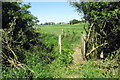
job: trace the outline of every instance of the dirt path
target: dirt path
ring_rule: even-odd
[[[77,47],[74,49],[74,54],[72,56],[73,56],[73,64],[70,64],[67,67],[66,71],[64,73],[67,73],[63,75],[62,77],[64,77],[64,78],[80,78],[81,77],[81,74],[80,74],[81,72],[80,72],[80,67],[79,67],[79,64],[84,64],[86,62],[84,60],[81,52],[81,47]],[[67,69],[69,69],[67,70]],[[68,71],[69,70],[69,71]]]
[[[77,64],[78,63],[83,63],[84,61],[81,51],[81,47],[76,47],[74,50],[73,59],[73,63]]]

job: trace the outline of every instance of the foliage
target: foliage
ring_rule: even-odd
[[[87,58],[90,58],[95,57],[100,58],[99,54],[100,55],[103,51],[104,57],[108,57],[107,56],[112,54],[116,55],[119,54],[118,51],[120,47],[119,44],[120,46],[120,39],[118,37],[120,36],[119,32],[120,34],[120,27],[119,23],[120,23],[119,17],[120,13],[120,3],[118,2],[94,2],[96,3],[88,2],[82,2],[80,3],[76,2],[72,2],[74,3],[70,3],[75,7],[76,7],[77,11],[85,13],[84,14],[84,16],[85,20],[89,22],[91,26],[88,27],[88,31],[86,31],[87,35],[86,42],[86,54],[90,52],[92,53],[90,54],[89,54]],[[93,50],[94,48],[94,51],[91,52],[91,50]],[[101,44],[105,44],[105,45],[104,45]],[[99,45],[103,45],[102,46],[101,46]],[[104,43],[108,43],[106,44]],[[101,47],[98,47],[99,46]]]
[[[52,22],[45,22],[44,25],[54,25],[56,23]]]
[[[58,60],[57,64],[64,65],[66,65],[71,64],[73,59],[72,58],[73,51],[69,49],[63,49],[61,54],[58,56],[57,60]]]
[[[2,70],[3,77],[2,75],[3,79],[10,78],[21,78],[21,79],[25,78],[29,79],[38,78],[47,78],[48,75],[50,78],[50,73],[48,73],[49,69],[49,68],[45,62],[46,61],[42,59],[40,55],[40,51],[38,55],[38,51],[37,53],[32,53],[25,51],[27,52],[25,52],[27,56],[26,55],[26,59],[25,57],[26,64],[21,65],[23,66],[13,67],[15,68],[9,67],[4,67],[3,72]]]
[[[72,49],[79,45],[80,43],[80,36],[81,32],[85,33],[84,28],[83,26],[87,27],[88,24],[86,23],[82,23],[80,24],[71,25],[67,24],[57,25],[59,24],[51,25],[42,25],[34,26],[35,30],[41,34],[41,37],[45,37],[41,39],[42,43],[43,43],[50,47],[54,47],[53,46],[54,44],[55,48],[52,48],[58,51],[58,36],[61,35],[62,43],[62,49]],[[49,43],[48,45],[46,44]],[[52,43],[53,45],[51,45]]]
[[[115,78],[117,80],[119,76],[118,72],[118,68],[115,68],[116,64],[115,62],[112,66],[111,63],[110,65],[111,61],[108,61],[108,60],[104,62],[96,60],[97,61],[91,60],[87,61],[89,62],[77,64],[76,65],[72,64],[68,65],[65,66],[61,64],[61,65],[57,62],[59,61],[55,61],[51,64],[45,64],[38,59],[35,59],[39,57],[34,55],[32,57],[32,55],[30,56],[31,60],[29,58],[29,64],[27,64],[33,72],[31,73],[27,70],[22,69],[24,68],[17,68],[17,69],[15,68],[7,67],[6,71],[1,72],[3,73],[3,79],[10,78],[26,78],[30,79],[31,77],[31,79],[36,78],[106,78],[104,79],[111,78]],[[31,64],[32,62],[32,66]]]
[[[33,53],[26,51],[25,50],[26,58],[23,60],[27,63],[25,64],[24,64],[23,68],[18,66],[18,68],[5,67],[2,74],[3,74],[3,79],[8,78],[41,78],[118,78],[118,73],[117,75],[118,68],[115,68],[117,65],[116,61],[112,61],[104,60],[104,62],[103,62],[99,60],[90,60],[84,63],[76,64],[72,64],[72,57],[73,51],[70,49],[64,49],[62,50],[62,54],[56,53],[59,51],[53,51],[57,49],[52,49],[51,53],[46,50],[50,48],[50,47],[46,49],[47,48],[42,48],[42,51],[40,48],[40,46],[34,46]],[[55,38],[54,39],[52,34],[52,36],[47,34],[46,37],[43,37],[39,40],[42,40],[47,43],[44,45],[50,45],[54,44]],[[52,40],[52,42],[48,42]],[[54,59],[52,58],[50,57],[54,57]],[[43,49],[44,52],[42,52]],[[54,47],[56,47],[55,45]],[[45,34],[44,35],[42,34],[44,36]],[[45,38],[47,39],[44,39]]]
[[[25,58],[24,50],[28,50],[31,49],[32,51],[32,46],[36,44],[37,44],[38,33],[36,33],[32,27],[34,25],[38,22],[37,18],[32,15],[28,10],[29,7],[30,9],[30,4],[23,4],[19,2],[3,2],[2,5],[3,8],[2,13],[3,18],[2,19],[2,24],[3,22],[2,26],[3,30],[2,28],[2,51],[3,63],[6,64],[12,64],[12,65],[17,64],[17,60],[19,62],[23,62],[23,61]],[[13,64],[11,63],[12,60],[15,63]]]
[[[118,58],[118,54],[115,56],[111,54],[111,56],[108,56],[110,60],[105,60],[99,62],[98,60],[94,61],[90,60],[84,63],[76,64],[72,64],[73,44],[78,44],[80,37],[80,32],[83,31],[83,27],[78,26],[82,26],[85,24],[84,23],[73,25],[65,24],[67,25],[39,25],[33,27],[36,23],[37,22],[36,17],[34,17],[27,9],[31,6],[26,4],[18,3],[19,2],[12,3],[8,2],[10,3],[3,3],[3,18],[4,16],[3,20],[3,28],[1,31],[3,32],[2,39],[3,48],[2,55],[3,59],[2,72],[2,79],[15,78],[26,78],[30,79],[39,78],[107,78],[117,78],[118,76],[118,72],[117,74],[118,67],[117,63],[120,61],[116,60],[110,61],[116,57]],[[57,33],[58,34],[62,35],[62,54],[58,54],[58,37]],[[120,47],[115,53],[115,54],[120,52]],[[64,33],[60,30],[64,28]],[[72,31],[74,27],[75,31]],[[51,32],[55,32],[52,35]],[[7,19],[9,20],[4,20]],[[119,27],[118,30],[119,32]],[[36,29],[38,30],[33,30]],[[47,33],[42,33],[45,32]]]
[[[100,60],[90,60],[86,62],[87,63],[81,64],[79,65],[81,69],[79,70],[83,73],[81,75],[86,78],[118,78],[119,77],[118,70],[118,66],[116,69],[115,66],[118,65],[117,63],[116,65],[116,60],[114,60],[115,63],[111,64],[112,61],[106,60],[104,62]]]
[[[81,22],[81,21],[74,19],[69,22],[71,24],[76,24]]]

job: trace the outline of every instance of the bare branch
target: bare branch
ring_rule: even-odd
[[[11,46],[7,45],[8,49],[12,52],[16,60],[18,59],[15,53],[10,47]]]
[[[88,36],[86,40],[87,43],[88,41],[88,39],[89,41],[91,30],[92,32],[93,22],[91,25],[87,36]]]
[[[94,48],[88,53],[85,55],[87,56],[91,54],[92,52],[100,47],[105,45],[109,43],[104,43]]]

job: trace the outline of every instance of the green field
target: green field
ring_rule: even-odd
[[[48,36],[46,37],[45,37],[47,41],[48,43],[48,41],[53,43],[53,42],[57,42],[55,43],[54,43],[57,47],[58,36],[61,35],[62,35],[62,47],[64,48],[71,49],[75,48],[75,47],[80,45],[80,39],[81,33],[82,31],[85,35],[84,25],[87,29],[87,25],[89,24],[85,23],[79,23],[81,24],[76,24],[72,25],[68,24],[62,24],[48,25],[38,25],[33,27],[35,28],[37,32],[42,33],[40,34]],[[50,37],[48,37],[49,34]]]
[[[74,32],[78,34],[78,35],[82,32],[84,32],[85,34],[84,27],[85,25],[87,27],[88,24],[86,23],[79,23],[81,24],[76,24],[72,25],[68,24],[62,24],[48,25],[43,25],[35,26],[33,27],[37,29],[36,30],[41,32],[42,33],[53,34],[57,35],[62,34],[62,30],[63,28],[64,32],[68,33],[67,32],[73,33],[71,32]]]

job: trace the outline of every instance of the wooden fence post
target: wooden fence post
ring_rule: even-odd
[[[81,36],[81,52],[83,56],[83,59],[86,60],[85,57],[85,52],[86,48],[85,43],[86,45],[85,40],[85,36],[87,35],[83,34]]]
[[[62,28],[62,35],[64,35],[64,30]]]
[[[61,35],[59,35],[58,42],[58,46],[59,52],[61,55]]]

